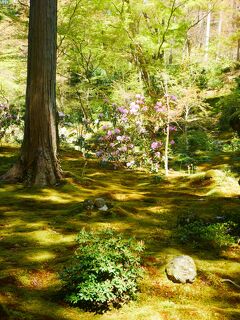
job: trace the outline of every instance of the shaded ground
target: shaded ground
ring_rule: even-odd
[[[228,197],[220,192],[213,192],[216,185],[208,184],[199,176],[190,177],[183,174],[173,174],[168,180],[159,179],[146,173],[102,168],[92,159],[87,162],[79,157],[78,152],[62,153],[62,163],[64,170],[69,172],[66,183],[52,190],[47,188],[41,189],[25,188],[21,185],[0,185],[0,224],[1,228],[0,239],[0,319],[69,320],[81,319],[152,320],[183,320],[191,318],[209,320],[219,319],[224,320],[240,319],[240,291],[229,283],[224,283],[221,279],[228,278],[240,284],[240,246],[236,245],[224,251],[200,250],[188,245],[181,245],[176,237],[178,222],[182,217],[194,215],[208,220],[220,215],[230,216],[240,214],[240,190],[235,187],[226,191]],[[145,276],[142,282],[138,301],[129,304],[118,310],[113,310],[103,315],[94,315],[66,305],[59,295],[60,283],[57,274],[75,250],[75,236],[82,227],[98,229],[110,226],[127,234],[132,234],[146,243],[146,249],[144,260]],[[177,254],[189,254],[195,259],[198,269],[198,277],[194,284],[181,285],[172,283],[166,278],[164,270],[167,261]],[[110,212],[88,212],[82,208],[81,202],[92,197],[103,197],[109,200],[112,205]],[[222,155],[198,166],[202,170],[223,167],[236,172],[239,168],[231,155]],[[1,148],[0,153],[0,175],[14,160],[14,149]],[[221,186],[228,186],[229,181],[221,181]]]

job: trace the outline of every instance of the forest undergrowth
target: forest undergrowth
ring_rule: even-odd
[[[196,221],[208,226],[234,222],[239,236],[240,188],[235,177],[229,173],[239,165],[235,159],[239,155],[228,153],[215,156],[210,154],[207,162],[202,161],[193,175],[183,172],[171,171],[168,179],[144,172],[122,169],[114,170],[110,167],[102,168],[95,159],[84,160],[77,151],[62,151],[61,156],[63,169],[66,173],[63,183],[53,189],[45,188],[26,188],[19,184],[12,185],[0,184],[0,213],[1,219],[0,250],[0,319],[55,320],[95,319],[138,320],[185,320],[193,317],[197,320],[229,320],[240,319],[240,290],[230,282],[222,281],[228,279],[239,285],[240,274],[239,270],[240,248],[237,239],[227,246],[220,245],[225,238],[223,234],[216,233],[218,237],[210,242],[194,243],[195,239],[190,226],[196,226]],[[110,227],[129,236],[134,236],[145,243],[142,265],[145,272],[141,281],[138,299],[118,309],[111,310],[101,315],[95,315],[70,306],[64,302],[60,292],[61,285],[58,274],[69,260],[76,247],[75,237],[83,227],[88,230],[100,230]],[[196,280],[193,284],[176,284],[168,280],[165,273],[165,265],[173,256],[188,254],[195,260],[198,272]],[[0,150],[0,175],[15,161],[17,149],[2,146]],[[84,200],[98,198],[104,198],[109,204],[109,211],[85,210],[82,204]]]

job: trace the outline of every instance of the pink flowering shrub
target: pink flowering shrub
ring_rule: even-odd
[[[165,96],[152,106],[147,104],[144,96],[137,94],[134,100],[127,105],[121,106],[112,105],[112,113],[114,120],[106,122],[103,115],[98,117],[99,122],[105,122],[99,129],[96,144],[96,156],[105,162],[112,161],[126,165],[128,168],[137,167],[146,167],[157,172],[166,147],[166,138],[167,132],[170,136],[169,145],[174,145],[173,135],[177,130],[175,124],[176,113],[175,109],[176,103],[176,96]],[[166,101],[168,98],[168,105]]]

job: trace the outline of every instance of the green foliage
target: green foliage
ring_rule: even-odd
[[[191,154],[197,151],[204,151],[209,150],[210,146],[210,140],[208,134],[204,131],[197,130],[193,130],[189,132],[188,132],[187,136],[184,134],[180,135],[177,140],[177,150],[182,153]]]
[[[197,130],[189,133],[189,150],[192,152],[199,151],[197,150],[202,150],[204,151],[209,149],[209,138],[207,133],[203,131]]]
[[[224,144],[223,147],[223,151],[228,152],[236,152],[240,151],[240,138],[236,135],[234,135],[234,136],[231,140],[229,144]]]
[[[196,164],[197,164],[197,160],[193,157],[192,157],[185,153],[178,153],[174,158],[174,168],[177,170],[186,170],[190,173],[194,173]],[[198,159],[199,161],[199,158]]]
[[[233,90],[231,94],[223,97],[223,99],[222,97],[218,103],[218,104],[221,109],[222,110],[220,119],[219,124],[221,130],[227,130],[231,127],[236,131],[240,132],[240,89],[239,78],[236,79],[237,85],[237,87]]]
[[[143,249],[143,243],[137,242],[132,238],[125,240],[122,234],[118,234],[109,229],[99,232],[88,232],[83,229],[77,236],[77,241],[79,245],[74,258],[69,266],[61,273],[61,278],[64,282],[65,299],[72,304],[80,306],[91,311],[102,312],[108,310],[111,306],[118,307],[130,300],[135,299],[138,288],[137,281],[142,273],[139,254]]]
[[[232,233],[237,226],[237,224],[231,221],[206,224],[202,221],[196,220],[185,225],[180,228],[179,237],[181,242],[186,243],[190,243],[197,247],[203,248],[207,248],[211,247],[217,249],[230,246],[236,242],[236,240]]]

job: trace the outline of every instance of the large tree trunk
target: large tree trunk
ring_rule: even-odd
[[[22,180],[31,185],[45,186],[46,185],[54,185],[61,179],[61,172],[57,156],[57,139],[56,106],[56,36],[57,14],[57,0],[30,0],[30,7],[29,31],[28,46],[28,71],[27,80],[26,103],[24,138],[21,150],[20,161],[7,173],[2,177],[6,180]]]

